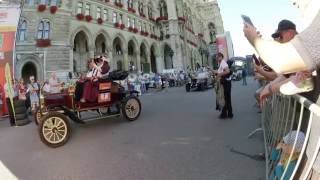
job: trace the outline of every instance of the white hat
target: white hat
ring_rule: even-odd
[[[102,56],[102,60],[107,62],[110,63],[110,59],[106,58],[108,57]]]
[[[283,138],[284,143],[290,145],[292,145],[293,147],[296,137],[297,137],[296,147],[295,145],[295,147],[296,151],[301,152],[304,142],[305,138],[305,134],[302,132],[292,131],[290,132],[284,137]]]

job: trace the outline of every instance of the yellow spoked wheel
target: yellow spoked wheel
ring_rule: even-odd
[[[69,122],[66,116],[60,113],[56,112],[50,112],[42,118],[41,118],[39,127],[39,131],[40,137],[43,143],[44,143],[50,147],[54,148],[62,146],[67,142],[70,137],[71,130]]]

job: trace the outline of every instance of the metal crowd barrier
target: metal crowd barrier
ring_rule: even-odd
[[[285,178],[289,165],[289,163],[283,166],[284,171],[280,179],[282,180],[293,179],[310,179],[310,174],[316,160],[317,156],[320,156],[319,152],[320,144],[320,129],[315,130],[311,128],[315,125],[315,122],[320,123],[320,107],[307,99],[299,95],[289,96],[274,95],[272,98],[268,99],[262,111],[262,128],[264,136],[266,163],[266,179],[270,179],[271,174],[276,171],[276,167],[279,161],[273,160],[271,154],[281,140],[289,133],[293,131],[302,132],[305,134],[305,139],[303,143],[302,149],[299,154],[298,159],[294,159],[296,163],[293,172],[291,168],[292,174]],[[289,158],[288,162],[293,161],[294,151],[296,147],[298,138],[298,133],[294,139],[293,145]],[[316,139],[316,147],[312,146],[309,142],[310,138]],[[313,138],[310,133],[312,129],[312,132]],[[306,152],[312,152],[307,154]]]

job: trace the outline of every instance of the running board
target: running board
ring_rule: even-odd
[[[83,124],[90,122],[96,121],[109,118],[119,117],[122,115],[120,114],[116,114],[112,115],[102,116],[86,119],[78,119],[83,122]]]

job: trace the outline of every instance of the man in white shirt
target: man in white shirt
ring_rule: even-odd
[[[219,117],[220,119],[233,118],[232,106],[231,101],[231,79],[229,66],[224,58],[224,56],[222,53],[218,53],[217,55],[217,59],[219,63],[219,67],[217,71],[215,72],[218,78],[223,86],[224,92],[224,96],[225,104]]]
[[[60,92],[61,82],[60,84],[59,80],[56,75],[56,72],[52,72],[51,77],[49,80],[50,89],[50,93],[58,93]]]

